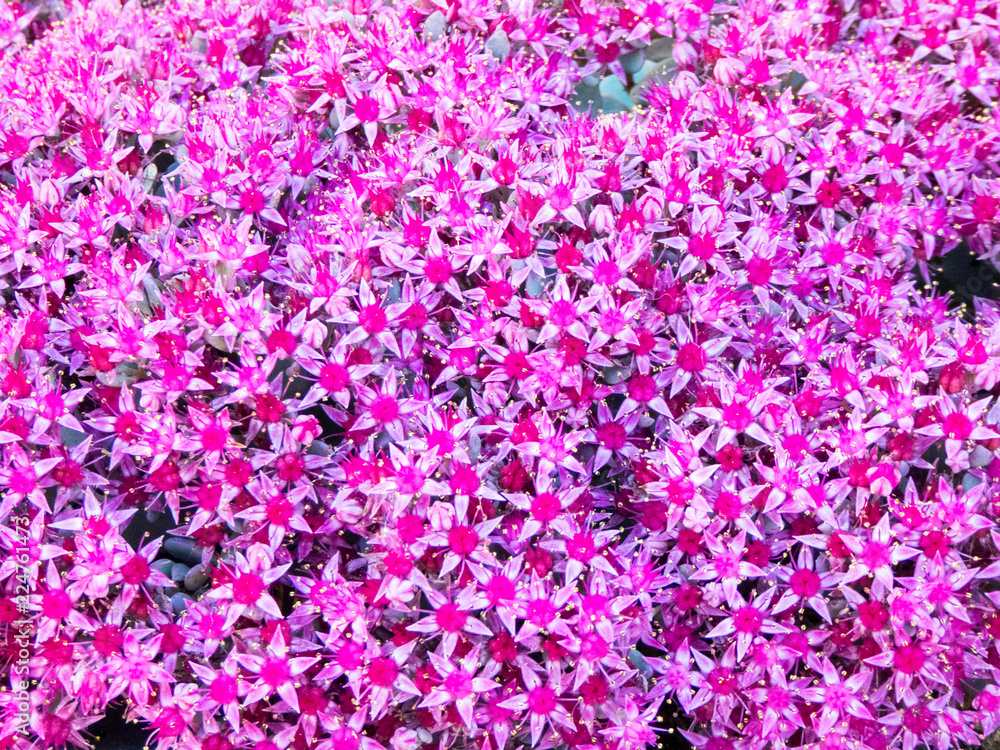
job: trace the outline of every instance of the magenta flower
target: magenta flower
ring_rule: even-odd
[[[238,552],[234,552],[234,564],[227,583],[213,587],[206,595],[206,599],[213,601],[223,601],[222,607],[226,612],[225,628],[232,627],[240,616],[252,608],[278,619],[282,619],[282,613],[276,601],[268,592],[268,587],[283,576],[291,566],[287,564],[276,567],[272,567],[274,561],[270,549],[266,546],[258,543],[250,546],[246,556]]]
[[[128,699],[128,717],[152,726],[158,746],[419,750],[417,746],[629,748],[652,744],[661,718],[698,749],[951,747],[994,729],[999,567],[1000,321],[993,282],[1000,197],[993,172],[999,146],[989,117],[1000,53],[989,6],[969,0],[946,3],[664,3],[460,3],[452,7],[346,0],[325,12],[293,1],[230,12],[213,6],[28,3],[0,9],[0,291],[0,547],[0,623],[30,622],[31,738],[46,746],[72,744],[112,700]],[[16,734],[14,704],[5,698],[4,734]]]
[[[261,653],[236,655],[235,661],[241,666],[257,677],[253,680],[247,680],[249,687],[243,706],[249,706],[276,694],[290,706],[293,711],[299,711],[298,696],[295,686],[295,679],[318,660],[316,657],[289,657],[289,647],[279,627]],[[239,697],[239,680],[237,680],[235,697]],[[231,698],[232,692],[226,692],[222,697]],[[232,686],[228,680],[224,683],[227,690]],[[238,710],[235,715],[238,721]]]
[[[555,731],[562,727],[573,731],[575,726],[567,709],[559,702],[561,687],[559,683],[551,679],[544,684],[535,672],[531,671],[524,674],[525,693],[502,701],[498,706],[505,709],[527,714],[531,732],[531,742],[536,745],[547,727]]]
[[[226,719],[235,731],[239,731],[241,726],[240,699],[246,697],[250,689],[249,683],[240,676],[237,661],[235,655],[229,655],[219,669],[195,663],[191,664],[192,673],[207,686],[208,691],[198,707],[201,712],[213,715],[217,709],[221,709]]]
[[[152,649],[146,644],[142,643],[133,632],[125,632],[120,651],[110,654],[102,670],[105,676],[111,679],[108,688],[108,699],[110,700],[127,691],[130,699],[141,705],[147,704],[151,683],[169,684],[172,680],[170,674],[161,666],[154,662]]]
[[[479,695],[499,687],[499,684],[492,680],[476,676],[476,672],[480,657],[477,651],[473,650],[456,665],[450,660],[441,658],[432,651],[429,655],[432,665],[442,678],[442,682],[418,705],[422,707],[433,707],[453,703],[462,719],[470,730],[473,728],[473,710]]]
[[[483,622],[471,614],[480,603],[475,586],[466,586],[452,602],[438,591],[424,589],[424,593],[434,608],[433,613],[408,626],[407,631],[441,636],[443,654],[447,659],[453,653],[461,632],[483,636],[491,636],[492,632]]]

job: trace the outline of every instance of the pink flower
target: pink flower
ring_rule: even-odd
[[[452,602],[443,595],[433,590],[423,590],[434,609],[433,613],[408,627],[408,631],[418,633],[440,635],[445,657],[449,657],[454,651],[461,633],[468,633],[487,637],[493,635],[492,630],[471,612],[481,604],[474,586],[466,586]]]
[[[247,695],[250,690],[250,684],[239,675],[239,666],[235,655],[230,654],[219,669],[196,663],[191,664],[192,673],[209,689],[198,707],[200,711],[212,714],[216,709],[221,708],[226,719],[235,731],[240,731],[241,720],[239,700]]]
[[[524,681],[527,689],[525,693],[502,701],[498,707],[522,713],[527,712],[531,733],[532,744],[537,744],[547,725],[555,731],[558,726],[571,730],[576,729],[569,712],[559,701],[561,687],[558,682],[550,681],[544,684],[534,671],[524,674]]]
[[[246,695],[245,705],[250,705],[276,694],[290,706],[293,711],[299,711],[298,695],[295,689],[294,679],[317,661],[317,657],[288,657],[289,648],[281,629],[277,628],[263,652],[259,654],[244,654],[235,656],[235,661],[242,667],[257,676]],[[227,691],[219,697],[230,698],[226,703],[231,702],[231,684],[227,680],[225,684]]]
[[[108,688],[108,699],[110,700],[127,691],[129,699],[145,706],[148,700],[151,682],[166,684],[172,681],[171,675],[161,666],[153,662],[153,651],[148,645],[140,641],[135,633],[126,631],[120,653],[111,653],[102,668],[103,674],[111,679]]]
[[[273,567],[273,554],[267,546],[258,543],[250,546],[245,556],[239,552],[235,552],[233,569],[229,576],[229,582],[214,587],[205,595],[207,600],[222,601],[222,606],[226,613],[226,628],[232,627],[236,620],[250,608],[254,607],[266,614],[278,619],[282,618],[281,610],[271,594],[267,592],[270,585],[282,577],[292,565],[288,564]]]
[[[418,707],[433,707],[453,703],[466,726],[471,730],[474,725],[473,710],[479,695],[499,687],[499,684],[492,680],[476,676],[476,671],[480,658],[478,651],[474,649],[456,665],[448,659],[443,659],[432,652],[428,655],[435,669],[442,678],[442,682],[420,703]]]

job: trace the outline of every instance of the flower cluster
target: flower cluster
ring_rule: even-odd
[[[636,750],[655,743],[667,705],[684,715],[671,729],[704,750],[952,748],[1000,728],[1000,401],[1000,308],[993,302],[1000,205],[1000,25],[996,0],[785,0],[445,1],[187,0],[75,0],[0,7],[0,551],[14,550],[13,514],[28,515],[29,596],[13,562],[0,564],[0,630],[32,619],[30,732],[15,732],[16,705],[4,701],[0,748],[84,746],[89,728],[115,702],[153,731],[158,749],[359,750],[554,748]],[[966,306],[935,288],[957,266],[969,270]]]

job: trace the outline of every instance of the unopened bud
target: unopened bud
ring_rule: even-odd
[[[691,44],[685,41],[675,43],[672,50],[672,56],[675,63],[682,68],[687,68],[693,65],[697,59],[697,53]]]
[[[590,222],[591,227],[597,234],[608,234],[613,231],[616,225],[615,217],[610,205],[597,205],[591,213]]]
[[[420,738],[415,730],[406,728],[398,728],[395,732],[390,740],[391,750],[417,750],[421,745]]]
[[[744,66],[738,59],[732,58],[721,58],[716,64],[714,68],[714,78],[720,84],[726,86],[730,86],[734,85],[738,82]]]
[[[302,339],[303,343],[312,348],[317,350],[321,349],[328,333],[326,326],[316,320],[310,320],[304,326],[302,332]]]

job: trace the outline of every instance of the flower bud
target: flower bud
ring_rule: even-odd
[[[343,501],[337,500],[334,506],[334,513],[336,520],[345,525],[353,525],[358,523],[364,515],[362,507],[354,500],[345,500]]]
[[[328,333],[327,328],[317,320],[310,320],[304,326],[302,332],[302,342],[311,348],[319,350],[323,345]]]
[[[962,390],[965,385],[965,373],[964,368],[960,362],[953,362],[944,366],[941,371],[939,377],[939,382],[940,386],[946,393],[953,394]]]
[[[708,206],[702,206],[701,211],[704,231],[711,233],[718,231],[720,225],[724,219],[724,214],[720,205],[710,205]]]
[[[734,85],[739,81],[742,65],[739,60],[732,58],[722,58],[715,64],[714,71],[714,78],[720,84],[726,86],[730,86]]]
[[[415,730],[407,728],[398,728],[395,732],[390,740],[391,750],[417,750],[421,745],[420,739]]]
[[[608,234],[617,226],[612,208],[608,205],[599,205],[594,208],[590,220],[590,225],[594,232],[601,234]]]
[[[427,511],[427,515],[432,527],[435,531],[446,531],[451,529],[454,524],[454,511],[452,507],[442,502],[434,502]]]
[[[292,427],[291,433],[293,438],[302,445],[308,446],[323,432],[320,423],[315,417],[309,416],[300,416],[295,421]]]
[[[675,43],[672,50],[672,56],[675,63],[682,68],[687,68],[693,65],[697,60],[697,53],[693,47],[689,42],[684,41]]]
[[[663,214],[663,209],[664,205],[662,197],[648,192],[639,199],[639,208],[645,222],[650,223],[661,218]]]

